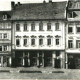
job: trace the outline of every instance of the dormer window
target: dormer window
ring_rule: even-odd
[[[7,14],[4,14],[3,16],[3,20],[7,20]]]

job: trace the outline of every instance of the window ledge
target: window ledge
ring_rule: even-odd
[[[23,30],[25,32],[30,30]]]
[[[60,30],[54,30],[57,31],[62,31]]]
[[[35,47],[37,45],[32,45],[30,46]]]
[[[24,47],[28,47],[30,45],[24,45]]]
[[[49,31],[53,31],[51,30],[46,30]]]
[[[33,31],[37,31],[35,30],[30,30]]]
[[[40,45],[38,46],[43,47],[45,45]]]
[[[22,32],[20,31],[15,31],[18,32]]]
[[[71,33],[67,33],[70,34],[75,34],[73,33],[69,32]]]
[[[21,47],[21,45],[16,45],[17,47]]]
[[[41,31],[45,31],[43,30],[38,30]]]

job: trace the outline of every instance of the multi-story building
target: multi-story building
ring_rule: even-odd
[[[65,30],[66,12],[66,6],[67,2],[53,2],[50,0],[49,1],[47,4],[45,1],[43,3],[39,3],[21,4],[19,1],[18,4],[15,4],[15,2],[12,2],[12,12],[13,12],[12,16],[11,20],[12,18],[12,66],[34,66],[43,67],[52,66],[54,68],[64,68],[65,66]]]
[[[80,68],[80,1],[78,0],[69,0],[67,10],[67,18],[68,22],[67,20],[66,33],[66,68],[68,68],[75,69]]]
[[[10,22],[11,15],[11,11],[0,11],[0,66],[4,67],[9,66],[11,66],[11,20]]]

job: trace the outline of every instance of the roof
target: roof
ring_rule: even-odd
[[[58,2],[44,3],[37,3],[23,4],[16,6],[16,7],[13,11],[12,20],[26,20],[39,19],[66,19],[66,13],[65,15],[66,10],[66,6],[67,2],[65,1],[63,2]]]

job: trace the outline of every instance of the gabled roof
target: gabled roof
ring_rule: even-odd
[[[65,1],[63,2],[58,2],[44,3],[35,3],[27,4],[23,4],[16,6],[14,10],[13,11],[12,20],[28,20],[32,19],[30,20],[35,19],[66,19],[66,6],[67,2]]]

